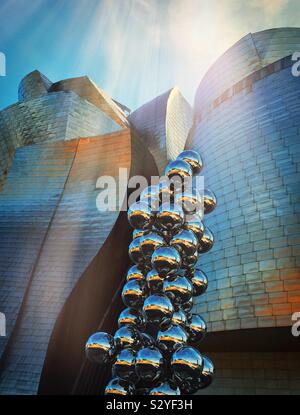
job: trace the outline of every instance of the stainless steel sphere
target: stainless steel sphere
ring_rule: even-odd
[[[167,295],[175,306],[180,306],[185,303],[186,303],[192,298],[193,292],[193,286],[189,279],[183,276],[177,275],[179,276],[170,277],[165,280],[163,284],[163,291],[165,295]]]
[[[175,311],[174,312],[171,320],[171,324],[175,325],[179,325],[185,329],[186,329],[188,322],[187,316],[185,312],[183,310],[179,309]]]
[[[147,294],[147,287],[145,282],[140,280],[131,280],[126,283],[123,288],[122,293],[122,298],[123,302],[127,307],[132,308],[137,308],[137,309],[141,308],[143,304]]]
[[[193,297],[191,297],[190,300],[180,306],[181,309],[186,313],[190,313],[193,307]]]
[[[204,320],[201,316],[194,314],[193,314],[191,318],[187,327],[188,335],[189,333],[189,338],[191,342],[198,343],[203,340],[206,334],[207,330],[206,322]]]
[[[140,201],[146,203],[150,206],[152,211],[156,211],[158,209],[159,203],[159,186],[157,185],[152,185],[147,187],[141,192],[140,197]]]
[[[144,330],[145,326],[145,320],[143,314],[138,310],[131,308],[125,308],[121,313],[118,319],[118,326],[121,327],[126,325],[130,325],[134,326],[139,330]]]
[[[181,395],[179,387],[178,387],[170,382],[169,381],[165,381],[160,383],[149,391],[149,395],[156,396],[164,396]]]
[[[134,385],[130,382],[123,379],[117,378],[113,378],[108,384],[105,389],[105,395],[112,395],[129,396],[133,395],[135,390]]]
[[[197,250],[194,254],[187,257],[183,257],[182,260],[182,268],[185,269],[189,270],[193,268],[196,264],[199,257],[198,252]]]
[[[163,284],[164,278],[158,273],[156,269],[152,269],[147,273],[146,278],[147,285],[151,293],[158,293],[162,291]]]
[[[146,347],[139,350],[136,357],[136,372],[142,381],[150,382],[148,384],[152,384],[158,380],[163,375],[164,367],[164,359],[161,353],[157,348],[153,347]]]
[[[195,214],[193,215],[188,215],[186,218],[186,220],[183,226],[183,228],[191,231],[196,235],[198,242],[199,243],[204,233],[204,225],[199,216],[200,215]]]
[[[193,174],[199,174],[201,171],[203,167],[203,162],[201,158],[200,154],[193,150],[186,150],[179,154],[179,155],[176,160],[182,160],[190,164],[191,168],[192,168]]]
[[[206,227],[203,235],[199,243],[198,250],[199,253],[202,254],[208,252],[213,246],[214,242],[214,238],[213,234],[208,227]]]
[[[215,372],[213,363],[212,362],[207,356],[203,356],[203,368],[202,373],[200,377],[200,381],[198,383],[198,389],[202,389],[208,387],[212,382],[214,378],[214,372]]]
[[[206,274],[201,270],[197,268],[196,269],[187,274],[187,275],[191,281],[193,286],[193,296],[196,297],[201,295],[204,294],[207,289],[208,285],[208,280]]]
[[[140,264],[142,263],[144,259],[141,249],[141,241],[142,237],[140,237],[132,240],[132,242],[130,243],[128,251],[130,259],[136,264]]]
[[[204,189],[204,214],[208,214],[212,212],[215,208],[217,204],[217,199],[214,193],[209,189]]]
[[[138,378],[135,372],[136,355],[136,351],[131,349],[122,349],[117,356],[115,361],[112,367],[112,373],[113,377],[117,377],[126,380],[130,381],[134,383],[138,380]]]
[[[161,204],[165,204],[163,203],[169,204],[174,201],[174,183],[171,181],[167,179],[166,180],[162,180],[160,181],[158,186],[159,192],[159,199]]]
[[[141,342],[141,337],[139,331],[133,326],[128,325],[124,325],[119,328],[115,333],[114,338],[115,343],[120,351],[120,349],[130,348],[135,350],[140,346]]]
[[[193,174],[192,168],[191,168],[190,164],[183,160],[177,159],[177,160],[170,162],[167,166],[165,170],[165,176],[166,176],[170,179],[174,178],[183,180],[187,178],[191,178]]]
[[[175,195],[175,203],[179,205],[183,210],[186,215],[191,215],[195,214],[200,211],[201,211],[202,205],[200,194],[196,189],[186,189],[181,193],[180,191],[179,193]]]
[[[195,348],[188,346],[183,346],[174,352],[171,358],[171,368],[175,379],[180,382],[192,382],[200,377],[202,373],[204,361],[200,353]]]
[[[163,237],[157,233],[155,232],[150,232],[140,238],[140,245],[142,253],[145,258],[151,258],[152,255],[155,250],[156,249],[164,245],[165,241]]]
[[[184,213],[181,207],[176,204],[171,203],[171,204],[166,203],[161,205],[158,211],[156,218],[156,226],[161,230],[169,232],[175,232],[179,230],[182,226],[184,222]]]
[[[109,334],[104,332],[98,332],[90,336],[85,346],[85,353],[88,360],[94,363],[103,364],[107,364],[112,360],[116,353],[116,344],[113,337]]]
[[[134,229],[134,230],[132,234],[132,239],[135,239],[140,237],[148,233],[151,230],[146,230]]]
[[[151,210],[151,208],[147,203],[143,202],[136,202],[129,207],[128,212],[128,220],[131,226],[136,229],[143,230],[151,228],[152,225],[154,221],[155,217]]]
[[[183,256],[190,256],[194,254],[197,250],[198,246],[198,240],[194,233],[193,232],[189,230],[184,229],[179,231],[176,235],[174,235],[170,242],[170,246],[172,246],[176,248]]]
[[[177,272],[181,265],[181,257],[177,249],[173,247],[164,246],[155,250],[152,256],[151,261],[152,267],[156,269],[161,276],[166,277],[167,275],[171,275]]]
[[[160,350],[164,352],[172,353],[180,347],[186,345],[188,339],[188,335],[186,331],[182,327],[178,325],[171,325],[166,329],[160,330],[157,334],[157,345]]]
[[[146,318],[146,322],[150,324],[155,324],[159,326],[159,327],[163,327],[169,324],[172,318],[174,310],[174,306],[168,297],[164,295],[160,294],[155,294],[148,296],[145,301],[143,307],[143,312]]]
[[[145,281],[145,277],[143,273],[138,267],[137,265],[134,265],[130,267],[127,273],[126,278],[127,281],[136,280],[140,280]]]

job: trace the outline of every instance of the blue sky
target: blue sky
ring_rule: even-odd
[[[218,56],[240,38],[248,33],[273,27],[292,26],[300,27],[300,0],[295,0],[35,0],[0,0],[0,52],[5,53],[7,61],[7,77],[0,77],[0,109],[17,100],[17,86],[22,77],[36,68],[53,81],[87,74],[101,87],[118,100],[133,109],[177,84],[185,96],[192,103],[197,86],[205,72]]]

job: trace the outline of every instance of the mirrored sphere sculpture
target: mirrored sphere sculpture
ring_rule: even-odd
[[[154,294],[147,297],[145,301],[143,307],[143,312],[146,318],[146,322],[150,324],[155,324],[159,327],[165,326],[169,324],[173,315],[174,307],[172,303],[168,297],[164,295],[160,294]]]
[[[140,237],[148,233],[149,231],[150,230],[146,230],[134,229],[133,233],[132,234],[132,238],[135,239]]]
[[[122,349],[117,356],[115,361],[112,367],[112,371],[113,377],[117,377],[123,379],[131,381],[135,384],[138,378],[135,372],[136,355],[136,351],[129,349]]]
[[[127,281],[134,280],[140,280],[145,281],[145,277],[143,273],[138,267],[137,265],[134,265],[130,267],[127,273],[126,279]]]
[[[212,212],[215,208],[217,204],[217,200],[215,194],[209,189],[204,189],[204,214],[208,214]]]
[[[191,150],[187,150],[182,152],[178,155],[177,160],[182,160],[190,164],[191,168],[192,168],[193,174],[199,174],[201,171],[203,167],[203,162],[200,155],[195,151]]]
[[[200,353],[194,348],[190,346],[183,346],[174,352],[171,358],[171,368],[175,379],[179,381],[184,381],[191,382],[195,379],[197,379],[201,376],[203,367],[203,359]]]
[[[163,375],[164,371],[164,359],[161,353],[157,348],[153,347],[146,347],[140,349],[137,354],[136,359],[136,372],[142,381],[146,381],[150,385],[156,381]]]
[[[143,202],[136,202],[131,205],[128,210],[128,220],[132,227],[136,229],[143,230],[147,229],[151,227],[154,221],[155,217],[152,211],[151,212],[151,208],[147,203]]]
[[[122,292],[122,298],[123,302],[127,307],[132,308],[141,308],[146,297],[147,293],[147,287],[145,282],[140,280],[129,280],[124,286]]]
[[[183,180],[187,178],[191,178],[193,174],[192,168],[191,168],[190,164],[183,160],[178,159],[169,163],[167,166],[165,170],[165,176],[166,176],[170,179],[179,177],[182,181]]]
[[[131,348],[135,350],[135,349],[139,347],[141,343],[141,339],[139,331],[133,326],[128,325],[124,325],[119,328],[115,333],[114,338],[115,343],[119,349]]]
[[[208,285],[208,280],[206,275],[203,271],[198,268],[195,269],[189,273],[187,275],[191,281],[193,286],[193,296],[197,297],[203,294],[204,294],[207,289]]]
[[[147,273],[146,278],[147,285],[151,293],[158,293],[162,291],[163,284],[164,280],[164,277],[163,277],[158,273],[156,269],[152,269]]]
[[[140,246],[142,253],[145,258],[151,258],[152,255],[155,250],[156,249],[164,245],[165,241],[163,237],[157,233],[155,232],[150,232],[140,238]]]
[[[157,213],[156,220],[156,225],[159,229],[170,232],[179,230],[182,226],[184,222],[184,217],[185,219],[184,213],[181,207],[176,204],[171,203],[171,204],[166,203],[161,205]]]
[[[165,381],[160,383],[149,391],[149,395],[156,396],[164,396],[181,395],[179,387],[178,387],[174,385],[170,382]]]
[[[194,254],[187,257],[183,257],[182,260],[182,268],[187,270],[191,270],[196,264],[199,257],[198,252],[197,250]]]
[[[215,372],[213,363],[212,362],[208,357],[203,355],[203,369],[202,373],[200,377],[200,381],[198,383],[198,389],[202,389],[208,387],[212,382],[214,378],[214,372]]]
[[[199,243],[198,250],[199,253],[202,254],[208,252],[213,246],[214,242],[214,238],[213,234],[208,227],[206,227],[203,235]]]
[[[198,315],[194,314],[193,314],[189,320],[189,325],[188,323],[187,329],[189,336],[190,341],[196,343],[198,343],[203,340],[207,331],[207,328],[206,323],[202,317]]]
[[[190,299],[190,300],[185,303],[181,304],[180,307],[185,313],[190,313],[193,307],[193,298]]]
[[[157,344],[158,348],[164,352],[173,353],[177,349],[182,346],[186,344],[188,340],[188,335],[186,331],[182,327],[178,325],[170,325],[167,329],[163,329],[158,332],[157,337]]]
[[[192,298],[193,292],[193,286],[189,279],[183,276],[178,276],[170,277],[164,281],[163,286],[163,290],[164,294],[168,296],[171,300],[174,305],[179,306],[187,302]]]
[[[198,242],[197,238],[193,232],[189,230],[184,230],[184,229],[180,231],[175,235],[173,237],[170,241],[170,246],[172,246],[176,248],[183,256],[192,256],[197,250],[198,246]]]
[[[88,360],[92,362],[100,364],[104,364],[109,363],[114,356],[116,352],[116,344],[113,337],[109,334],[104,332],[98,332],[90,336],[85,346],[85,353]]]
[[[145,326],[145,320],[143,315],[139,310],[131,308],[125,308],[121,313],[118,319],[118,326],[120,327],[126,325],[131,325],[135,326],[139,330],[144,330]]]
[[[174,311],[171,321],[171,324],[175,325],[179,325],[183,327],[185,330],[188,323],[187,315],[186,314],[182,309],[177,309],[179,310]]]
[[[183,228],[191,231],[196,235],[198,242],[200,241],[204,233],[204,225],[199,216],[200,215],[195,214],[193,215],[189,215],[185,218],[185,222],[183,226]]]
[[[183,210],[186,215],[191,215],[195,214],[199,211],[201,211],[202,205],[200,194],[196,189],[184,189],[184,191],[179,193],[175,195],[175,203],[179,205]]]
[[[152,267],[156,269],[164,278],[168,275],[173,274],[177,272],[181,265],[181,256],[176,248],[167,246],[163,246],[155,250],[152,256],[151,261]]]
[[[165,179],[167,180],[160,180],[158,187],[159,191],[159,199],[161,204],[169,204],[174,201],[174,184],[171,180]]]
[[[142,237],[138,237],[140,238],[133,239],[129,246],[129,250],[128,251],[130,259],[136,264],[138,264],[142,263],[144,259],[141,249],[141,241]]]
[[[105,395],[119,395],[124,396],[129,395],[129,396],[134,394],[135,390],[134,385],[130,382],[123,379],[117,378],[113,378],[108,384],[105,389]]]

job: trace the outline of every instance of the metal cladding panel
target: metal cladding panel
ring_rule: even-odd
[[[247,88],[236,90],[202,117],[195,129],[191,146],[203,155],[205,186],[214,190],[218,198],[218,209],[207,217],[206,223],[215,233],[216,242],[213,250],[201,258],[199,265],[207,272],[210,282],[208,291],[194,309],[208,321],[210,331],[226,331],[243,329],[291,326],[291,314],[300,308],[300,269],[299,254],[300,232],[300,173],[300,92],[298,79],[291,75],[291,67],[285,67],[287,59],[283,60],[253,74],[254,81]]]
[[[29,146],[17,149],[15,160],[4,189],[0,194],[0,310],[5,313],[7,322],[7,337],[0,337],[0,357],[3,353],[6,345],[15,327],[16,322],[22,303],[27,288],[49,225],[60,198],[74,157],[77,144],[76,142],[58,142],[33,146]]]
[[[196,93],[195,102],[195,112],[197,116],[214,100],[230,87],[255,71],[260,69],[284,57],[292,54],[299,49],[300,37],[300,28],[281,28],[267,30],[247,35],[240,40],[223,54],[212,66],[203,78]]]
[[[52,82],[45,76],[41,73],[39,71],[35,70],[22,79],[20,83],[18,91],[18,95],[19,101],[25,101],[34,99],[42,96],[47,94],[52,84]]]
[[[76,146],[73,164],[68,176],[64,175],[64,181],[63,192],[51,218],[51,222],[46,221],[44,225],[47,233],[42,245],[41,240],[37,240],[37,245],[40,250],[38,258],[29,249],[29,253],[32,263],[36,260],[31,282],[23,306],[22,314],[12,341],[7,351],[4,362],[4,367],[0,376],[0,392],[5,393],[36,393],[38,388],[41,374],[51,334],[58,316],[71,292],[82,274],[98,252],[111,231],[119,214],[117,211],[99,213],[96,206],[96,198],[98,194],[96,187],[96,180],[103,175],[118,176],[120,167],[130,168],[131,158],[130,146],[131,141],[130,132],[126,130],[115,134],[60,143],[61,147]],[[10,281],[9,286],[13,287],[17,286],[20,279],[25,289],[26,283],[22,268],[15,282]],[[31,227],[36,227],[40,216],[38,206],[35,216],[30,215]],[[42,179],[47,193],[49,177],[46,173]],[[60,162],[66,163],[63,151],[59,158]],[[23,300],[24,290],[18,294],[19,301]],[[35,194],[31,189],[26,189],[27,194]],[[15,228],[20,222],[18,217],[14,223]],[[28,180],[32,179],[32,173],[28,172]],[[32,243],[32,239],[26,232],[27,239]],[[34,206],[33,201],[28,197],[29,204]],[[9,299],[8,304],[15,304]],[[4,270],[8,268],[4,263]],[[10,271],[14,271],[13,265]],[[31,148],[40,148],[35,146]]]

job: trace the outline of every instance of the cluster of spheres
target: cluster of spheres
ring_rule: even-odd
[[[165,176],[157,185],[150,186],[142,191],[139,201],[131,205],[128,211],[128,220],[133,229],[133,239],[129,247],[129,255],[133,264],[128,271],[122,293],[122,298],[125,308],[118,317],[118,329],[113,336],[103,332],[94,333],[86,343],[86,356],[92,362],[112,365],[112,379],[105,388],[105,395],[172,395],[191,394],[210,385],[214,374],[214,367],[210,359],[199,352],[197,347],[206,334],[206,322],[198,315],[192,313],[193,298],[201,295],[206,291],[208,283],[207,277],[203,271],[197,267],[198,258],[212,248],[214,240],[212,232],[203,224],[203,216],[213,211],[216,205],[216,198],[213,192],[207,189],[200,193],[194,183],[194,178],[202,169],[203,165],[200,155],[194,151],[185,151],[166,167]]]

